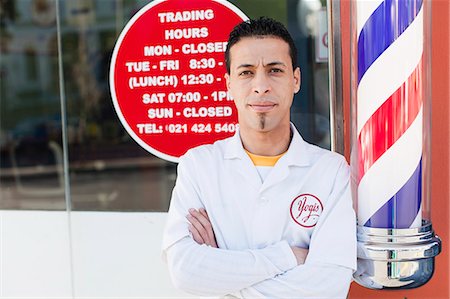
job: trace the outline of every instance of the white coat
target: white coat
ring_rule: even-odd
[[[242,298],[346,298],[353,273],[356,268],[356,223],[349,183],[349,169],[346,160],[340,155],[306,143],[292,124],[293,137],[287,152],[281,157],[263,182],[243,148],[238,131],[233,137],[190,150],[179,160],[177,181],[173,193],[162,247],[174,284],[190,293],[207,296],[232,294]],[[219,249],[195,243],[188,230],[188,222],[186,218],[189,208],[205,208],[211,221]],[[290,245],[310,249],[304,265],[298,265]]]

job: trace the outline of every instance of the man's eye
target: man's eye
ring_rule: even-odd
[[[274,68],[270,69],[270,72],[273,73],[279,73],[283,72],[283,70],[278,68]]]
[[[245,76],[250,75],[253,73],[251,71],[245,70],[247,71],[243,71],[239,73],[239,76]]]

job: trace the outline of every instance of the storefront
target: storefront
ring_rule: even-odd
[[[114,47],[122,30],[135,13],[150,2],[145,0],[88,1],[13,0],[0,2],[0,184],[0,269],[0,297],[14,297],[173,297],[185,295],[172,287],[167,271],[160,258],[161,234],[176,177],[176,163],[148,152],[130,136],[118,118],[110,92],[109,71]],[[325,148],[336,150],[350,157],[350,6],[348,2],[333,1],[332,17],[327,15],[327,1],[277,0],[231,0],[249,18],[261,16],[273,17],[286,25],[296,42],[302,77],[301,90],[295,97],[290,117],[306,141]],[[446,245],[448,241],[449,155],[449,53],[449,3],[436,1],[432,5],[432,199],[433,227],[443,240],[444,250],[437,258],[434,279],[418,290],[382,293],[384,298],[420,298],[427,294],[427,299],[448,297],[449,261]],[[349,298],[379,298],[379,291],[369,291],[354,284]],[[336,48],[328,50],[328,20],[332,20]],[[334,113],[340,117],[329,117]]]

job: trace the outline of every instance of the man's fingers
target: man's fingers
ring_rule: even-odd
[[[216,243],[215,235],[213,230],[212,227],[211,222],[207,213],[205,209],[204,208],[200,208],[199,210],[200,214],[204,216],[207,220],[209,224],[210,229],[206,228],[210,242],[213,243],[210,245],[216,248],[218,247]]]
[[[194,209],[190,209],[187,217],[189,221],[196,229],[204,241],[204,243],[213,247],[218,248],[216,243],[214,234],[211,223],[205,209],[201,209],[198,211]]]
[[[205,209],[204,208],[200,208],[199,210],[200,214],[201,214],[210,222],[209,216],[208,215]]]
[[[190,215],[194,217],[200,222],[202,226],[206,229],[212,228],[211,224],[207,215],[206,216],[198,211],[194,209],[190,209],[189,211]],[[206,213],[206,212],[207,211],[203,212]]]
[[[304,263],[309,252],[309,250],[304,248],[297,247],[291,246],[291,248],[297,260],[298,265],[304,264]]]
[[[209,239],[209,235],[206,229],[200,220],[197,215],[199,215],[201,214],[197,211],[194,213],[190,211],[190,214],[186,216],[188,220],[191,224],[197,231],[201,237],[204,242],[202,243],[209,245],[211,245],[211,243]]]
[[[205,243],[205,242],[198,231],[196,229],[191,223],[189,226],[189,231],[190,231],[192,235],[194,240],[200,245]]]

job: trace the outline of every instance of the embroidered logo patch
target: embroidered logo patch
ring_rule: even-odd
[[[294,221],[301,226],[308,228],[312,227],[316,225],[321,214],[323,210],[323,206],[319,198],[311,194],[301,194],[294,199],[291,204],[290,211],[291,216]]]

